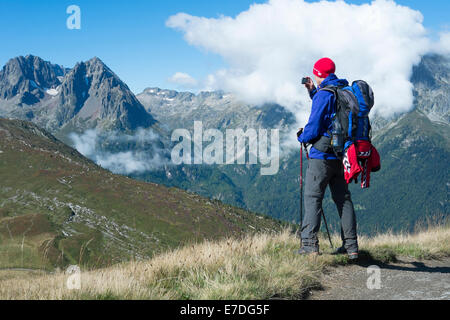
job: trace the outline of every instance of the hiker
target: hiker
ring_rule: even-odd
[[[330,134],[332,130],[332,116],[335,112],[336,106],[335,98],[332,92],[323,89],[328,86],[348,86],[348,80],[340,79],[335,75],[336,65],[330,58],[322,58],[314,65],[313,74],[318,87],[317,89],[310,77],[305,84],[312,100],[312,107],[310,117],[306,126],[297,133],[298,141],[303,144],[312,144],[306,174],[304,202],[305,212],[301,230],[302,247],[296,253],[301,254],[319,254],[318,232],[320,228],[322,213],[323,215],[322,203],[327,186],[329,186],[341,220],[341,234],[343,245],[335,253],[347,253],[350,259],[358,259],[357,229],[356,218],[350,192],[344,176],[344,170],[342,162],[336,155],[330,145]]]

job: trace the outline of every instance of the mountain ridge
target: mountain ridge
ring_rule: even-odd
[[[375,129],[373,139],[376,147],[382,150],[382,163],[387,159],[381,173],[373,175],[373,185],[375,190],[378,183],[394,184],[400,192],[398,199],[394,197],[391,202],[397,201],[402,205],[395,207],[383,200],[390,195],[384,194],[388,188],[377,189],[380,195],[376,195],[370,190],[363,193],[352,185],[355,196],[355,205],[363,223],[370,222],[371,227],[364,227],[364,231],[372,231],[394,225],[394,229],[404,227],[410,231],[416,221],[427,216],[426,212],[444,210],[443,214],[448,214],[448,201],[445,197],[445,187],[450,181],[445,169],[440,167],[441,162],[449,156],[448,139],[450,94],[450,57],[427,55],[413,70],[411,80],[414,85],[414,106],[410,112],[387,119],[376,117],[371,119]],[[163,184],[170,187],[177,187],[254,211],[264,213],[289,221],[297,221],[299,208],[298,195],[298,171],[299,161],[297,153],[292,151],[280,159],[280,171],[277,177],[260,177],[258,166],[178,166],[163,165],[164,169],[128,175],[133,178]],[[153,114],[162,135],[166,135],[163,145],[170,149],[169,131],[178,128],[192,129],[194,121],[203,121],[204,127],[224,130],[228,128],[278,128],[287,133],[294,121],[294,115],[281,106],[273,104],[254,106],[242,103],[232,95],[221,91],[200,93],[196,94],[156,88],[148,88],[136,97],[147,112]],[[412,177],[398,177],[406,181],[427,180],[425,192],[415,188],[408,189],[401,185],[401,181],[390,181],[389,176],[404,168],[391,158],[392,147],[403,152],[402,156],[409,160],[415,171],[409,171]],[[427,177],[424,168],[428,167],[426,149],[436,152],[440,173],[433,171],[432,176]],[[118,147],[116,140],[106,144],[105,149],[125,152],[136,145],[127,143]],[[67,132],[58,132],[58,137],[73,131],[84,130],[83,124],[76,124],[66,126]],[[434,188],[440,198],[427,203],[428,193],[433,192],[433,185],[427,182],[434,180],[438,186]],[[383,222],[363,213],[370,211],[372,206],[385,218]],[[421,204],[416,209],[420,215],[412,214],[409,221],[406,214],[417,200]],[[403,210],[404,222],[394,222],[394,211]],[[329,196],[324,203],[326,210],[335,210]],[[390,138],[390,132],[401,132],[401,130],[410,130],[410,136],[408,132]],[[331,218],[333,223],[337,229],[337,219]],[[376,206],[384,204],[384,210]],[[0,100],[0,114],[3,106]],[[76,110],[76,102],[71,105]],[[444,206],[436,205],[442,201]],[[95,59],[90,64],[99,62]],[[421,125],[425,126],[423,131]]]

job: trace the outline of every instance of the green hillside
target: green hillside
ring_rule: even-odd
[[[228,236],[239,236],[254,231],[268,231],[279,230],[281,226],[277,221],[198,196],[181,190],[137,181],[113,174],[101,168],[32,123],[23,121],[0,119],[0,268],[48,268],[70,264],[81,264],[87,267],[98,267],[126,260],[147,258],[170,248],[205,239],[216,239]]]

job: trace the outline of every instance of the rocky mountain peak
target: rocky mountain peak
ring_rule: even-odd
[[[420,85],[425,86],[432,88],[450,82],[450,57],[434,54],[424,56],[419,64],[413,68],[413,74],[411,80],[416,86]]]
[[[33,55],[28,55],[24,57],[20,56],[9,60],[0,72],[0,98],[5,99],[9,99],[19,95],[20,102],[30,105],[39,102],[44,96],[44,90],[60,85],[60,79],[65,75],[66,71],[62,66],[50,64],[51,63]]]
[[[75,127],[79,127],[83,123],[90,122],[94,126],[98,126],[106,128],[112,127],[120,129],[128,129],[133,130],[139,127],[148,127],[156,122],[153,118],[144,108],[127,86],[119,77],[98,58],[95,57],[87,61],[79,63],[67,74],[61,86],[61,92],[58,98],[59,103],[62,107],[58,113],[58,122],[62,125],[75,118]]]
[[[415,104],[417,109],[423,113],[432,121],[450,124],[450,57],[433,54],[424,56],[419,64],[413,68],[413,73],[411,80],[414,85]]]

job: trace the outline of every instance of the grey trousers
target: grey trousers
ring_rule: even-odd
[[[310,250],[318,251],[319,247],[318,232],[320,228],[322,213],[322,203],[327,186],[329,185],[333,201],[335,202],[341,221],[341,236],[344,245],[348,252],[353,252],[358,251],[356,218],[350,192],[347,184],[344,178],[344,172],[342,163],[338,160],[329,160],[309,159],[306,174],[304,202],[305,210],[305,214],[302,225],[301,235],[303,247]]]

